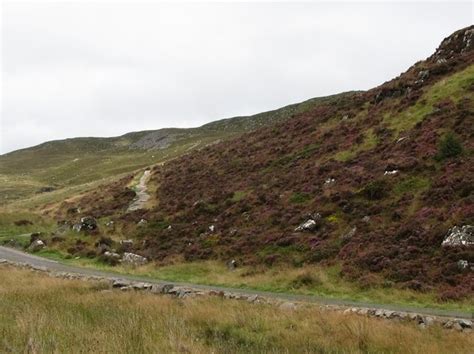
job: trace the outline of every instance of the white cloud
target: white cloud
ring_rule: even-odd
[[[2,102],[0,153],[54,139],[78,136],[110,136],[138,130],[175,126],[196,126],[212,120],[238,115],[255,113],[313,97],[355,89],[367,89],[396,76],[415,62],[429,56],[444,37],[456,30],[472,23],[472,3],[441,3],[289,3],[139,3],[113,4],[104,2],[22,3],[2,3]]]

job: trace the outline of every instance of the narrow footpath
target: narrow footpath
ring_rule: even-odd
[[[150,199],[150,195],[147,191],[147,184],[150,178],[151,174],[151,170],[145,170],[138,183],[135,190],[136,194],[135,198],[130,205],[127,210],[128,212],[144,208],[146,202]]]

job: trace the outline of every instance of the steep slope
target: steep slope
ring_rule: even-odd
[[[474,225],[474,49],[474,26],[461,30],[446,38],[431,57],[414,65],[398,77],[372,90],[341,95],[320,101],[302,110],[290,108],[284,115],[293,117],[222,142],[207,146],[153,168],[150,182],[153,204],[148,208],[126,212],[134,195],[128,187],[133,176],[129,176],[63,204],[50,214],[69,225],[88,214],[98,218],[100,226],[89,239],[81,237],[72,248],[70,240],[60,241],[57,247],[75,255],[99,256],[102,252],[96,248],[101,236],[111,237],[108,243],[118,242],[118,236],[141,240],[134,243],[132,250],[161,263],[170,263],[181,257],[188,261],[211,259],[236,260],[237,264],[266,266],[281,265],[298,267],[307,264],[319,264],[340,267],[342,276],[363,286],[396,287],[418,290],[437,290],[441,299],[459,299],[474,294],[474,251],[472,245],[443,247],[442,243],[449,229],[455,226]],[[112,230],[102,226],[110,220],[115,222]],[[226,126],[228,121],[213,124]]]
[[[16,151],[0,156],[0,199],[3,203],[28,197],[41,192],[68,187],[99,180],[102,178],[128,172],[173,158],[194,149],[198,149],[213,143],[287,119],[293,115],[307,110],[317,105],[337,99],[339,95],[312,99],[304,102],[284,107],[279,109],[250,116],[229,118],[207,124],[201,127],[188,129],[168,128],[151,131],[145,131],[129,133],[119,137],[105,138],[76,138],[47,142],[37,146]]]
[[[450,227],[474,223],[473,189],[474,107],[474,28],[470,27],[459,31],[444,40],[433,56],[413,66],[400,76],[370,91],[342,97],[335,101],[320,105],[281,123],[255,131],[222,144],[213,145],[155,168],[152,179],[159,187],[156,193],[157,207],[124,215],[122,221],[127,223],[145,218],[149,223],[136,229],[136,236],[144,240],[138,251],[149,257],[163,261],[181,253],[188,260],[219,258],[223,260],[235,259],[242,264],[300,264],[319,262],[330,264],[341,263],[344,277],[370,285],[394,283],[417,290],[438,289],[443,298],[457,298],[474,293],[474,277],[471,267],[459,267],[460,261],[474,262],[473,247],[441,247],[443,239]]]

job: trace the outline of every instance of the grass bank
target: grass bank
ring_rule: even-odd
[[[337,265],[332,267],[313,265],[308,265],[298,268],[291,268],[275,267],[269,268],[241,267],[231,271],[222,263],[214,261],[208,261],[187,263],[181,262],[173,265],[161,266],[152,263],[136,268],[120,265],[112,267],[99,262],[95,259],[81,258],[65,258],[64,254],[54,250],[43,249],[38,255],[67,264],[103,270],[116,273],[140,276],[159,280],[199,284],[291,294],[312,295],[336,299],[382,304],[388,304],[421,308],[431,308],[469,312],[474,312],[474,299],[466,299],[462,301],[438,301],[435,292],[421,292],[405,289],[401,289],[389,284],[374,286],[366,286],[345,280],[340,276],[340,269]]]

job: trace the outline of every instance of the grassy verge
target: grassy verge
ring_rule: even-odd
[[[168,352],[207,353],[289,352],[294,353],[312,352],[319,353],[445,353],[449,352],[469,353],[474,345],[474,336],[456,332],[448,332],[438,327],[421,330],[412,323],[400,323],[337,313],[322,312],[312,307],[303,307],[294,311],[286,311],[270,305],[257,305],[244,302],[211,298],[177,300],[171,298],[149,294],[107,290],[104,284],[56,279],[21,270],[0,267],[0,352],[28,352],[32,353],[57,352],[144,353]]]
[[[320,296],[329,298],[383,304],[389,304],[422,308],[432,308],[470,312],[474,312],[474,302],[472,298],[457,302],[438,302],[435,293],[430,292],[424,293],[393,287],[373,287],[361,288],[358,284],[344,280],[340,275],[340,270],[338,266],[328,267],[310,265],[299,268],[287,268],[279,267],[258,269],[247,267],[242,267],[230,272],[224,264],[213,261],[186,263],[164,266],[158,266],[151,264],[136,268],[119,265],[114,267],[103,264],[94,259],[82,258],[78,259],[70,258],[65,258],[65,255],[57,251],[45,249],[37,254],[47,258],[73,265],[113,272],[120,274],[128,274],[160,280],[219,286],[282,293]]]

